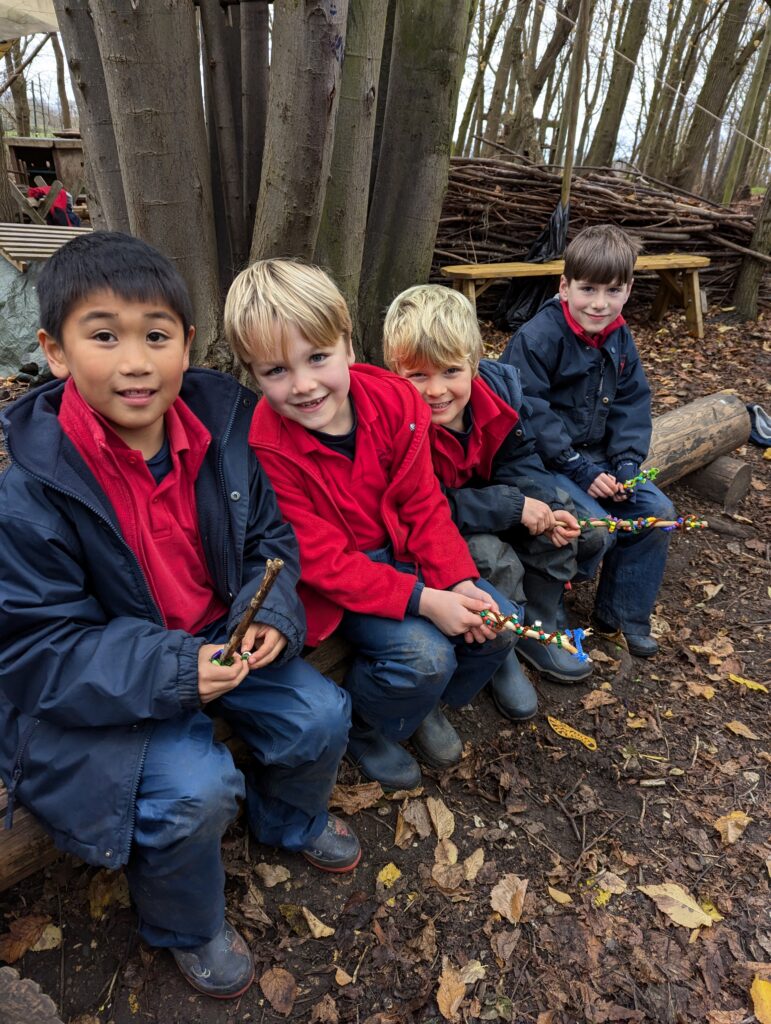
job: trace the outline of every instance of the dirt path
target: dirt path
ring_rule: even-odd
[[[343,807],[356,798],[366,805],[352,816],[366,852],[353,877],[323,878],[297,859],[249,842],[240,823],[226,837],[229,907],[252,944],[261,980],[237,1004],[219,1004],[191,993],[164,952],[150,951],[134,938],[132,916],[113,877],[65,861],[1,897],[4,928],[37,913],[63,929],[60,947],[24,955],[15,966],[53,997],[65,1022],[204,1024],[290,1020],[323,1024],[427,1024],[447,1019],[549,1024],[616,1022],[739,1024],[752,1021],[751,985],[771,979],[771,925],[768,767],[771,760],[771,694],[731,678],[771,686],[771,529],[771,462],[750,446],[741,455],[753,464],[753,489],[733,519],[677,485],[669,490],[681,513],[705,514],[714,526],[707,532],[675,537],[656,616],[662,654],[652,661],[633,660],[613,642],[593,643],[596,670],[589,686],[566,688],[538,683],[541,707],[535,722],[515,728],[498,717],[487,697],[452,716],[467,745],[462,765],[440,776],[427,775],[423,792],[395,800],[378,799],[348,767],[341,773]],[[635,332],[655,393],[656,412],[726,386],[771,410],[771,329],[733,323],[716,310],[701,344],[687,337],[674,314],[659,331],[640,324]],[[640,887],[678,885],[695,903],[675,910],[680,925]],[[568,601],[574,623],[586,624],[594,590],[587,584],[576,587]],[[548,714],[596,740],[596,752],[551,730]],[[313,939],[302,911],[303,906],[335,932]]]

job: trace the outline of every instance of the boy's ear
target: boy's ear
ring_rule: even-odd
[[[346,353],[347,362],[349,366],[355,363],[356,359],[355,354],[352,343],[352,338],[347,338]]]
[[[189,369],[190,361],[190,353],[195,334],[195,328],[192,324],[188,330],[185,345],[183,371],[187,371]]]
[[[70,375],[69,369],[63,347],[44,330],[40,329],[37,333],[38,341],[41,349],[47,361],[51,373],[58,379],[67,379]]]
[[[559,296],[562,301],[567,301],[568,297],[568,291],[569,283],[567,279],[563,273],[560,277],[559,290]]]

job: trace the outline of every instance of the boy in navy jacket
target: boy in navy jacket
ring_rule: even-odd
[[[305,634],[304,614],[295,590],[299,566],[293,529],[282,522],[271,487],[246,443],[255,397],[226,375],[188,367],[192,311],[185,285],[169,261],[143,242],[119,233],[96,232],[69,242],[48,261],[39,280],[40,342],[57,381],[28,394],[4,411],[3,426],[12,463],[0,482],[0,772],[9,789],[9,818],[16,799],[36,813],[59,847],[95,865],[125,869],[144,940],[170,949],[185,978],[199,990],[222,999],[242,994],[254,977],[253,959],[245,942],[225,919],[220,839],[245,793],[249,826],[260,841],[302,852],[313,864],[328,870],[350,870],[361,856],[357,839],[342,822],[327,813],[327,802],[347,740],[350,701],[345,693],[299,658]],[[244,639],[241,654],[230,667],[211,662],[252,599],[269,557],[284,559],[284,568]],[[251,765],[246,786],[227,749],[215,741],[205,708],[229,719],[250,750]]]
[[[558,492],[552,475],[543,467],[529,432],[518,373],[510,366],[482,358],[483,346],[476,315],[469,301],[458,292],[438,285],[419,285],[405,291],[392,302],[384,322],[384,355],[387,365],[413,384],[431,411],[431,445],[434,468],[450,504],[455,522],[465,537],[478,566],[493,583],[513,600],[526,601],[525,620],[551,632],[565,625],[562,601],[564,586],[576,574],[580,540],[582,560],[589,556],[585,546],[602,546],[601,534],[581,536],[568,495]],[[517,654],[548,678],[565,684],[587,679],[592,668],[554,645],[545,646],[531,639],[519,640]],[[492,680],[491,692],[496,704],[518,703],[518,718],[527,718],[536,711],[536,694],[521,670],[517,687],[499,675]]]
[[[609,513],[622,518],[656,517],[670,520],[675,515],[671,502],[649,481],[628,490],[622,484],[634,478],[647,455],[652,429],[649,386],[622,309],[631,291],[637,246],[623,231],[612,225],[584,228],[568,246],[558,296],[545,304],[511,339],[501,359],[519,368],[524,391],[533,408],[533,427],[539,451],[547,467],[557,474],[559,485],[569,492],[581,517],[603,517]],[[623,631],[630,653],[644,658],[656,654],[659,646],[650,634],[650,618],[663,577],[670,535],[656,528],[636,533],[617,531],[613,548],[605,554],[595,604],[595,627],[601,632]]]
[[[352,697],[352,726],[347,756],[368,776],[393,789],[413,787],[421,780],[419,765],[401,744],[409,738],[421,761],[445,769],[460,760],[463,744],[439,704],[458,707],[470,702],[511,653],[512,632],[496,633],[484,624],[479,613],[490,608],[510,615],[514,607],[480,578],[433,473],[428,440],[429,412],[411,385],[379,367],[353,364],[350,317],[343,296],[324,271],[289,260],[269,259],[255,262],[235,279],[225,303],[225,327],[232,348],[264,392],[254,417],[249,440],[273,483],[282,512],[297,532],[301,561],[300,591],[308,621],[308,642],[315,645],[337,629],[355,653],[344,683]]]

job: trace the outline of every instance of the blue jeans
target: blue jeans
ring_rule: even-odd
[[[140,935],[154,946],[192,947],[206,941],[216,933],[224,917],[224,875],[220,851],[221,835],[237,813],[237,801],[245,796],[249,827],[260,842],[293,850],[301,849],[324,829],[327,819],[327,804],[347,742],[350,719],[350,699],[345,692],[298,657],[281,666],[271,665],[249,674],[238,687],[210,705],[212,712],[228,719],[253,755],[245,784],[226,747],[213,739],[212,721],[202,711],[157,723],[149,742],[136,800],[135,829],[127,874],[131,893],[140,918]]]
[[[338,630],[355,649],[353,665],[346,674],[344,684],[351,696],[354,713],[388,739],[399,742],[409,738],[426,716],[441,701],[453,707],[459,707],[470,702],[491,678],[509,654],[514,637],[512,631],[504,630],[492,641],[467,644],[462,637],[447,637],[426,618],[407,615],[403,621],[346,611]],[[484,580],[476,580],[477,585],[495,599],[502,613],[507,615],[520,609]],[[408,567],[396,563],[396,568],[406,572]]]
[[[602,559],[602,568],[595,601],[595,613],[604,621],[632,635],[649,635],[650,619],[663,578],[670,539],[669,532],[653,528],[636,533],[618,532],[608,536],[608,544],[594,553],[588,562],[579,565],[579,577],[590,579]],[[662,519],[673,519],[676,514],[672,502],[650,482],[639,484],[625,502],[599,501],[591,497],[574,482],[564,475],[555,474],[556,484],[568,492],[574,503],[578,517],[602,518],[608,515],[620,518],[656,517]],[[608,463],[595,458],[595,462],[608,472],[612,471]]]

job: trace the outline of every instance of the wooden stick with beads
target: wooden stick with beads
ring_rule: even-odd
[[[606,528],[612,533],[618,531],[637,533],[644,529],[657,528],[670,532],[679,530],[684,532],[708,528],[708,521],[689,515],[679,517],[675,520],[665,520],[652,517],[640,517],[636,519],[622,519],[611,516],[600,518],[581,518],[577,521],[582,529],[599,528]]]
[[[589,661],[589,656],[582,649],[582,640],[591,634],[591,630],[585,630],[578,628],[570,630],[546,632],[538,621],[531,626],[527,626],[521,623],[516,614],[505,616],[487,609],[479,613],[486,625],[498,632],[505,628],[512,631],[518,636],[533,639],[545,645],[553,644],[573,655],[582,661]]]

